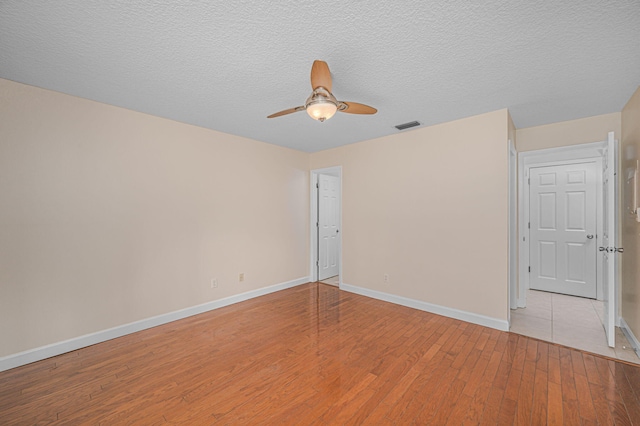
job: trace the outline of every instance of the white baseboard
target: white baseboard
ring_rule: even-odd
[[[492,328],[503,331],[509,331],[509,326],[508,321],[456,309],[433,304],[426,302],[386,293],[342,283],[340,289],[350,292],[380,300],[424,311],[456,319]]]
[[[254,290],[195,306],[175,311],[100,331],[25,351],[0,358],[0,372],[13,368],[58,355],[119,337],[195,315],[230,305],[264,295],[296,286],[309,282],[309,277],[304,277],[294,280]]]
[[[624,319],[625,318],[619,317],[620,327],[627,338],[627,339],[632,346],[639,358],[640,356],[640,341],[636,337]]]

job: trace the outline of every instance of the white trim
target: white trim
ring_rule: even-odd
[[[636,337],[626,322],[623,317],[619,317],[620,328],[621,328],[627,339],[633,348],[637,356],[640,357],[640,341]]]
[[[309,282],[309,277],[302,277],[297,279],[231,296],[191,307],[171,312],[104,330],[18,353],[0,358],[0,371],[6,370],[92,345],[157,326],[223,307],[296,286]]]
[[[318,233],[316,224],[318,220],[317,213],[318,206],[317,205],[318,190],[316,186],[318,182],[318,174],[312,171],[310,177],[310,220],[309,224],[310,240],[309,238],[310,246],[309,272],[310,281],[314,282],[318,280],[318,268],[316,264],[318,248]]]
[[[529,288],[529,231],[527,225],[529,221],[529,186],[527,182],[529,175],[530,168],[546,165],[578,163],[595,161],[602,165],[602,156],[607,145],[607,141],[575,145],[531,151],[518,152],[518,218],[519,224],[518,228],[519,254],[519,283],[518,308],[526,308],[526,292]],[[602,253],[598,252],[597,293],[597,298],[602,299]],[[599,213],[602,203],[602,187],[601,182],[602,174],[598,172],[597,193],[597,208]],[[597,239],[596,244],[598,244],[602,234],[602,216],[597,214]]]
[[[615,200],[615,212],[614,216],[615,224],[615,237],[616,245],[618,246],[622,244],[621,226],[622,222],[621,212],[624,211],[620,190],[623,183],[620,166],[620,143],[618,139],[615,139],[615,133],[614,136],[614,144],[615,186],[614,194]],[[621,325],[620,321],[622,314],[621,310],[622,296],[621,284],[622,282],[622,256],[616,256],[616,263],[615,268],[616,272],[615,277],[615,299],[614,316],[616,319],[616,326],[620,327]]]
[[[309,275],[310,281],[314,282],[318,280],[318,270],[316,266],[316,261],[318,257],[318,252],[317,229],[314,225],[318,222],[317,209],[317,201],[318,193],[316,185],[318,181],[318,175],[323,174],[334,176],[339,178],[340,188],[340,209],[339,228],[340,232],[339,249],[339,288],[342,282],[343,272],[342,245],[344,232],[342,224],[343,189],[342,180],[342,166],[336,166],[325,168],[310,170],[310,228],[310,244]]]
[[[519,157],[526,159],[527,164],[535,162],[536,163],[551,161],[555,161],[574,160],[602,156],[607,146],[606,139],[600,142],[597,142],[573,145],[529,151],[519,152]]]
[[[526,236],[526,229],[524,219],[525,218],[524,209],[528,210],[528,206],[529,202],[528,197],[524,197],[524,188],[529,186],[524,184],[526,177],[524,170],[524,155],[522,153],[518,155],[518,241],[519,245],[518,274],[518,292],[517,307],[522,308],[526,307],[526,292],[529,288],[528,277],[529,244],[525,242]]]
[[[511,309],[516,309],[518,306],[518,276],[517,278],[518,262],[517,250],[518,244],[517,213],[517,152],[513,142],[510,138],[508,141],[509,150],[509,179],[508,183],[509,199],[509,214],[508,257],[508,277],[509,281],[508,288],[508,297],[509,303],[508,318],[509,323],[511,323]]]
[[[509,325],[508,321],[456,309],[391,294],[342,283],[340,287],[342,290],[384,301],[416,309],[444,316],[503,331],[509,331]]]

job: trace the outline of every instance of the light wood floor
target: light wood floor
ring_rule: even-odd
[[[580,425],[640,424],[640,368],[542,341],[466,323],[348,293],[331,286],[312,283],[265,296],[0,373],[0,425],[69,424],[315,424],[437,424],[563,424]]]

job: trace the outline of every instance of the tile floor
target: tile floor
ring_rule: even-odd
[[[616,327],[616,348],[608,348],[603,323],[604,307],[602,301],[532,290],[527,291],[527,307],[511,311],[511,331],[516,333],[615,358],[640,364],[640,360],[620,329]]]
[[[321,281],[322,283],[331,285],[335,286],[339,286],[339,276],[333,276]]]

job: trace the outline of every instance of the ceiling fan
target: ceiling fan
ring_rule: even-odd
[[[332,82],[329,68],[326,62],[315,59],[311,71],[311,85],[313,90],[312,94],[308,97],[304,105],[288,109],[270,115],[266,118],[273,118],[297,112],[306,110],[309,116],[314,119],[322,122],[332,117],[337,111],[352,114],[374,114],[378,111],[374,108],[360,103],[338,101],[331,92],[332,86]]]

